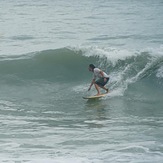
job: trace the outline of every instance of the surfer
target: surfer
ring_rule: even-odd
[[[91,89],[92,85],[94,85],[97,91],[97,95],[100,95],[100,88],[104,89],[107,93],[109,92],[108,88],[105,87],[105,86],[109,80],[109,76],[103,71],[98,68],[97,68],[92,64],[90,64],[88,70],[89,68],[89,71],[93,72],[93,77],[92,81],[88,90],[89,92]]]

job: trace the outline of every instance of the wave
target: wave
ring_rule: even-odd
[[[110,88],[113,89],[122,88],[120,89],[126,90],[129,84],[135,83],[145,79],[152,78],[162,83],[163,75],[163,48],[155,49],[148,49],[141,51],[136,51],[120,50],[112,48],[84,47],[68,47],[64,48],[51,50],[46,50],[39,52],[32,53],[20,56],[4,57],[0,57],[0,82],[7,82],[14,83],[19,81],[34,80],[38,79],[56,82],[88,82],[91,78],[90,72],[88,72],[88,66],[91,62],[105,71],[110,75]]]
[[[90,61],[91,63],[91,58],[87,59],[87,58],[81,55],[81,52],[77,52],[70,50],[67,48],[61,48],[63,49],[47,50],[33,53],[21,56],[7,57],[1,57],[0,64],[0,73],[1,77],[15,76],[24,80],[42,79],[45,80],[60,81],[64,80],[64,81],[73,79],[74,80],[78,80],[85,77],[85,70],[87,70],[87,66]]]

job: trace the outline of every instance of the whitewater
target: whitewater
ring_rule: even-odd
[[[150,0],[139,1],[105,0],[76,1],[72,0],[38,0],[7,0],[0,2],[0,122],[0,162],[5,163],[105,163],[113,162],[114,163],[162,163],[163,159],[163,59],[163,2],[159,0],[154,1]],[[110,79],[107,85],[110,91],[107,96],[98,100],[86,100],[81,97],[96,94],[96,90],[92,87],[91,92],[87,92],[93,75],[88,70],[88,66],[91,62],[109,74]]]

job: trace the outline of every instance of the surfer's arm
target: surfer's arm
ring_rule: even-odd
[[[90,91],[92,86],[95,82],[95,79],[93,79],[91,83],[89,89],[88,87],[88,91]]]

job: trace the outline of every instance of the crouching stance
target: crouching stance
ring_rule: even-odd
[[[89,71],[93,72],[93,78],[90,86],[88,90],[88,92],[91,88],[93,84],[94,85],[97,91],[97,95],[100,95],[100,88],[104,89],[107,93],[109,91],[108,88],[105,87],[105,86],[109,80],[109,76],[104,72],[98,68],[97,68],[92,64],[90,64],[89,67]]]

